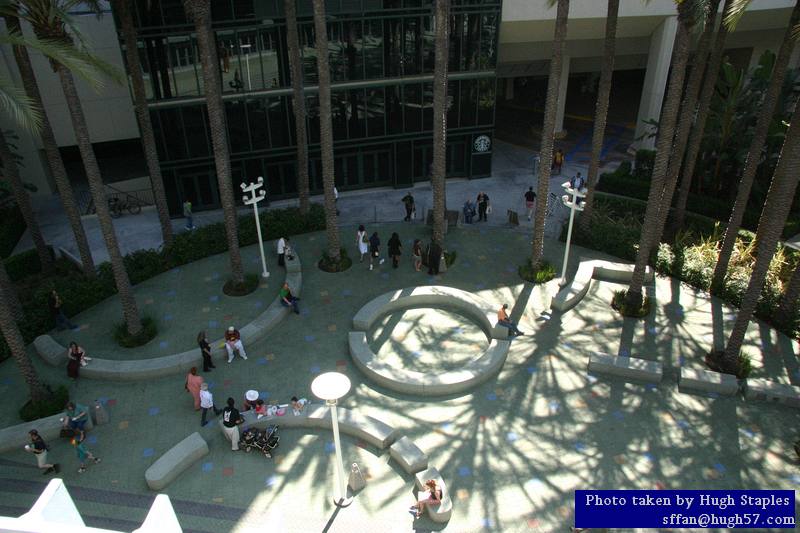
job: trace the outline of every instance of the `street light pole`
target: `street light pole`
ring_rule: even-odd
[[[570,246],[575,212],[584,210],[583,206],[578,205],[577,199],[585,197],[585,192],[576,188],[571,187],[570,182],[568,181],[562,184],[568,194],[561,197],[563,204],[570,209],[570,213],[568,225],[568,231],[566,239],[565,253],[562,267],[561,278],[558,285],[562,287],[567,284],[566,277],[566,272],[568,264]],[[572,198],[568,197],[571,193]]]
[[[266,198],[266,191],[262,190],[257,193],[255,192],[262,187],[264,182],[263,177],[259,176],[257,182],[252,182],[248,184],[242,183],[241,188],[244,193],[243,200],[244,204],[253,206],[261,259],[262,265],[262,277],[268,278],[270,274],[267,269],[263,244],[262,234],[260,226],[260,220],[258,210],[258,203]],[[246,196],[249,192],[252,196]]]
[[[337,401],[349,391],[351,386],[350,380],[346,375],[336,372],[327,372],[316,377],[311,384],[312,392],[318,397],[326,401],[326,404],[330,407],[336,459],[336,464],[334,465],[335,475],[333,498],[334,504],[339,507],[346,507],[352,503],[352,496],[348,497],[347,493],[339,433]]]
[[[244,49],[245,53],[245,59],[247,75],[248,85],[248,91],[252,91],[251,77],[249,61],[249,51],[252,45],[250,44],[241,44],[239,48]]]

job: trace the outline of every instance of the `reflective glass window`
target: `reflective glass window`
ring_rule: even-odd
[[[312,24],[307,23],[305,24],[299,24],[299,41],[300,41],[304,80],[306,84],[316,84],[318,79],[316,60],[316,53],[314,35],[314,29]]]
[[[380,78],[384,76],[383,59],[383,44],[384,40],[383,33],[383,23],[379,20],[366,20],[364,24],[363,49],[363,54],[367,79]]]
[[[246,74],[243,70],[244,64],[240,63],[239,51],[240,53],[239,44],[235,31],[231,30],[220,30],[216,32],[217,38],[217,49],[223,92],[240,92],[246,90],[247,86]]]
[[[186,146],[184,140],[183,130],[181,116],[181,110],[178,108],[167,109],[160,110],[160,116],[164,140],[168,159],[171,160],[178,160],[186,158]]]
[[[403,100],[404,112],[405,132],[417,132],[421,130],[422,122],[422,94],[421,85],[417,84],[408,84],[403,87]]]
[[[497,17],[497,15],[492,14],[490,15],[482,15],[481,31],[480,52],[479,67],[482,69],[490,69],[495,67],[496,63]]]
[[[205,105],[199,105],[181,108],[184,128],[187,143],[190,157],[203,157],[211,154],[211,147],[210,138],[208,134],[208,120]]]
[[[233,14],[236,19],[247,19],[254,18],[255,16],[254,0],[232,0],[233,7]]]
[[[267,51],[261,49],[261,35],[256,30],[249,30],[237,32],[237,44],[240,55],[241,74],[241,80],[245,89],[249,91],[262,89],[265,87],[264,80],[264,74],[261,60]]]
[[[333,136],[334,140],[341,140],[347,138],[347,123],[350,112],[350,103],[348,100],[348,91],[332,91],[331,96],[331,115]]]
[[[225,103],[230,146],[232,153],[250,152],[250,147],[244,100],[236,100],[234,101],[229,101]]]
[[[277,29],[262,29],[259,33],[260,38],[259,43],[259,51],[261,66],[263,73],[263,82],[265,88],[276,88],[280,86],[280,81],[279,48],[279,35]]]
[[[476,122],[477,88],[477,84],[476,80],[461,80],[460,101],[460,127],[474,126]]]
[[[167,38],[167,42],[169,58],[174,84],[175,96],[186,96],[199,94],[199,90],[197,76],[202,74],[200,63],[196,63],[196,56],[193,44],[189,36],[172,36]]]
[[[423,71],[427,73],[433,73],[435,66],[435,31],[434,16],[426,16],[421,18],[422,24],[422,39]]]
[[[448,94],[447,98],[448,114],[447,122],[448,128],[455,128],[459,127],[459,113],[460,91],[460,81],[450,81],[448,84]]]
[[[395,18],[384,20],[384,63],[386,71],[386,76],[393,77],[402,75],[403,71],[403,61],[402,38],[403,25],[401,19]]]
[[[403,75],[410,75],[421,73],[422,33],[420,26],[420,19],[416,17],[407,17],[403,19]]]
[[[307,128],[308,142],[315,144],[320,142],[320,131],[319,108],[319,100],[318,95],[309,95],[306,100]]]
[[[280,166],[283,176],[283,194],[286,195],[295,194],[297,191],[297,180],[296,163],[292,162],[284,163]]]
[[[171,70],[168,58],[168,49],[164,39],[160,38],[151,39],[144,39],[144,46],[147,63],[151,73],[150,84],[154,99],[162,99],[171,98],[174,92],[172,87]]]
[[[333,22],[327,24],[329,43],[328,42],[329,55],[328,55],[332,81],[343,81],[347,79],[347,58],[345,52],[345,44],[342,38],[342,26],[340,22]]]
[[[463,70],[463,49],[464,19],[465,15],[461,14],[455,14],[450,16],[449,49],[449,64],[448,69],[453,72]]]
[[[211,12],[212,20],[217,21],[233,19],[233,8],[230,0],[213,0],[211,3]]]
[[[433,84],[430,82],[423,84],[423,131],[431,131],[433,128]]]
[[[258,99],[254,100],[249,100],[247,104],[248,121],[251,139],[251,143],[253,150],[259,150],[268,148],[270,146],[266,100],[264,99]]]
[[[265,175],[263,176],[266,183],[267,191],[270,196],[280,196],[283,192],[283,181],[281,173],[281,166],[278,164],[265,165]]]
[[[400,134],[404,131],[403,124],[403,110],[401,94],[401,89],[398,85],[385,88],[386,100],[387,130],[387,134]]]
[[[151,110],[150,113],[151,122],[155,139],[159,160],[163,161],[169,159],[165,145],[160,120],[160,114],[158,110]]]
[[[269,125],[271,142],[273,147],[287,146],[290,144],[289,127],[287,118],[286,101],[286,97],[277,97],[268,99],[269,111]]]
[[[363,138],[366,134],[366,113],[365,92],[362,88],[349,91],[349,122],[348,126],[349,138]]]
[[[494,120],[494,112],[496,87],[495,78],[483,79],[478,80],[479,87],[478,106],[478,124],[485,125],[493,124]]]
[[[342,32],[341,41],[344,47],[343,52],[343,57],[345,58],[346,70],[344,79],[349,80],[359,80],[364,78],[364,55],[362,22],[359,19],[354,21],[347,21],[342,23]]]
[[[382,87],[366,89],[366,97],[365,110],[367,119],[368,136],[381,136],[385,134],[385,119],[384,96],[384,90]]]
[[[250,182],[256,182],[259,176],[264,177],[265,181],[267,179],[264,175],[261,159],[251,159],[244,162],[244,180],[249,183]],[[271,195],[271,191],[267,190],[268,195]]]
[[[165,25],[183,24],[187,22],[186,16],[182,0],[160,0],[161,8]],[[158,5],[154,6],[154,10],[158,10]]]
[[[478,68],[478,57],[480,50],[480,29],[481,15],[477,14],[469,14],[464,16],[463,50],[464,58],[464,63],[463,70],[474,70]]]

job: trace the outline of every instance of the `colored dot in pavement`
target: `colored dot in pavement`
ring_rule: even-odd
[[[387,273],[382,273],[380,276],[381,278],[385,280],[389,279],[389,274]]]
[[[207,462],[203,463],[201,468],[203,472],[209,472],[213,470],[213,463],[211,462]]]
[[[576,442],[574,446],[576,451],[581,452],[585,451],[586,450],[586,446],[584,443],[580,442]]]
[[[150,457],[154,455],[154,449],[152,448],[146,448],[143,450],[143,454],[142,454],[144,458]]]
[[[462,477],[467,477],[471,475],[471,469],[468,467],[460,467],[458,470],[458,475]]]
[[[260,357],[262,358],[257,359],[256,363],[259,365],[266,365],[268,361],[267,360],[265,357]]]
[[[259,394],[259,398],[265,400],[267,400],[270,396],[270,392],[268,391],[260,391]]]
[[[554,400],[549,402],[548,406],[551,411],[555,412],[559,410],[560,408],[560,402],[558,401]]]
[[[625,416],[624,413],[618,410],[616,412],[615,410],[612,414],[613,417],[618,420],[622,420],[624,417]]]
[[[656,334],[657,330],[656,327],[649,327],[648,330],[649,333],[652,334]]]
[[[494,393],[490,393],[486,395],[487,400],[494,401],[497,399],[497,395]]]
[[[645,388],[650,391],[653,392],[657,390],[657,386],[655,384],[649,383],[651,384],[646,384]]]
[[[173,297],[176,295],[176,291],[174,289],[170,289],[172,290],[169,290],[165,293],[167,297]]]
[[[513,273],[517,272],[517,268],[512,266],[507,266],[506,268],[506,272],[509,273]]]
[[[650,453],[644,453],[643,456],[644,459],[650,462],[654,462],[655,460],[654,456]]]
[[[527,371],[530,374],[534,374],[537,372],[537,368],[535,367],[529,367],[528,366]]]
[[[270,353],[265,356],[268,361],[271,361],[275,359],[275,355],[271,353]]]
[[[335,444],[332,442],[326,442],[325,447],[325,451],[328,453],[333,453],[335,450]]]
[[[481,283],[477,283],[476,285],[475,283],[475,288],[479,290],[481,290],[485,288],[485,284]]]
[[[506,440],[509,442],[515,442],[517,439],[518,441],[518,436],[516,433],[512,432],[508,432],[506,435]]]
[[[211,302],[218,302],[219,300],[219,296],[215,295],[211,296],[209,298],[210,303]]]
[[[91,435],[86,438],[86,442],[89,444],[96,444],[97,442],[97,437],[93,435]]]
[[[472,266],[470,261],[463,261],[462,264],[462,266],[466,268],[470,268]]]
[[[484,517],[486,518],[482,518],[481,522],[483,527],[488,528],[492,528],[495,526],[495,522],[492,518]]]
[[[315,340],[315,336],[313,335],[307,335],[303,337],[306,342],[314,342]]]
[[[462,500],[462,501],[468,499],[469,495],[469,491],[466,489],[461,488],[463,489],[459,489],[456,491],[456,495],[457,499]]]
[[[725,466],[721,463],[715,463],[714,466],[715,470],[716,470],[719,472],[724,474],[726,471],[727,470]]]
[[[163,320],[166,321],[171,321],[173,317],[172,316],[171,314],[166,314],[163,316]]]
[[[327,330],[330,332],[336,332],[337,330],[337,325],[335,324],[330,324],[329,326],[328,324]]]
[[[169,344],[168,341],[160,341],[159,343],[159,347],[162,349],[164,349],[168,348]]]
[[[310,368],[310,373],[315,374],[319,373],[320,371],[320,367],[315,365]]]
[[[300,313],[302,316],[306,316],[310,315],[310,310],[306,308],[302,309],[301,309]]]
[[[224,467],[222,473],[223,476],[228,477],[233,476],[234,472],[234,471],[233,467]]]
[[[345,289],[341,291],[342,296],[348,296],[352,295],[352,290],[348,289]]]
[[[276,485],[278,481],[278,479],[276,476],[272,475],[272,476],[267,477],[265,481],[265,487],[272,487]]]
[[[218,279],[220,276],[218,272],[213,272],[211,277],[213,278],[211,279]]]
[[[257,301],[254,303],[254,307],[259,308],[261,308],[263,306],[263,302],[261,301]]]
[[[210,320],[208,323],[208,327],[211,328],[217,328],[218,326],[218,322],[215,320]]]
[[[205,306],[200,310],[204,313],[208,313],[210,311],[210,307],[206,306]]]
[[[160,410],[159,407],[151,407],[150,409],[149,407],[148,413],[150,416],[154,416],[159,414]]]
[[[121,430],[124,430],[128,428],[129,426],[129,421],[122,421],[118,424],[118,428]]]
[[[626,357],[630,356],[630,352],[628,349],[623,348],[619,352],[622,357]]]

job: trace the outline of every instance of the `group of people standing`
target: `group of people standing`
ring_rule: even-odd
[[[364,263],[364,257],[368,256],[370,271],[374,269],[375,263],[381,265],[386,261],[381,256],[381,241],[377,231],[373,232],[371,236],[367,237],[367,232],[364,225],[359,225],[356,235],[356,245],[360,258],[360,262]],[[442,255],[442,247],[433,240],[424,251],[420,239],[415,239],[412,245],[412,261],[415,271],[421,271],[424,258],[429,267],[428,273],[434,275],[439,274],[439,265]],[[387,244],[388,254],[392,260],[392,268],[398,268],[403,247],[402,242],[397,232],[393,232]]]

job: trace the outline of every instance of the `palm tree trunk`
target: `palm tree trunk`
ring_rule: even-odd
[[[14,320],[19,324],[24,318],[24,313],[16,291],[1,259],[0,260],[0,292],[5,301]]]
[[[593,201],[595,189],[597,183],[600,159],[606,127],[615,58],[616,35],[619,7],[619,0],[608,0],[603,60],[597,98],[593,133],[592,138],[592,151],[587,179],[587,191],[584,203],[584,211],[579,219],[580,229],[585,232],[589,230],[593,207]]]
[[[717,12],[720,0],[710,0],[706,7],[705,24],[699,40],[695,54],[695,60],[684,93],[676,131],[669,160],[663,196],[664,200],[659,215],[654,234],[654,239],[649,246],[651,250],[658,245],[663,234],[666,221],[670,212],[671,201],[673,197],[688,139],[691,130],[707,60],[711,38],[714,32]],[[714,72],[713,58],[709,65],[709,73]]]
[[[537,192],[539,203],[535,216],[533,242],[531,260],[534,267],[540,265],[544,250],[544,229],[548,198],[554,140],[555,121],[558,104],[560,79],[561,75],[569,10],[569,0],[558,0],[555,26],[550,65],[540,151],[540,174],[538,179]]]
[[[326,218],[326,232],[329,258],[335,262],[340,260],[340,244],[337,213],[334,192],[334,171],[333,138],[331,119],[331,99],[330,76],[328,57],[328,40],[324,0],[313,0],[314,20],[319,90],[321,155],[323,176],[324,202]]]
[[[137,335],[142,329],[142,325],[129,277],[126,271],[110,214],[101,174],[92,146],[88,129],[80,100],[76,90],[72,74],[62,65],[58,64],[56,69],[67,104],[90,190],[96,209],[99,225],[107,248],[127,330],[130,335]]]
[[[704,83],[700,96],[693,128],[687,146],[687,150],[680,185],[678,197],[676,201],[673,228],[681,228],[684,222],[688,197],[691,188],[695,168],[700,150],[712,99],[716,89],[719,73],[723,58],[726,39],[728,34],[728,28],[723,20],[716,34],[713,48],[708,61]],[[723,16],[728,12],[734,0],[726,0],[723,9]]]
[[[800,299],[800,262],[799,262],[786,286],[785,290],[775,314],[775,319],[778,324],[789,325],[790,321],[798,314],[798,302]]]
[[[773,257],[786,220],[789,213],[800,176],[800,113],[795,112],[786,136],[761,215],[756,235],[757,255],[748,286],[745,292],[723,356],[723,367],[730,370],[737,368],[737,362],[746,331],[762,291],[770,263]]]
[[[0,283],[0,332],[9,348],[12,356],[29,388],[29,392],[32,402],[40,402],[46,399],[47,395],[46,389],[42,384],[34,367],[27,354],[24,340],[8,305],[8,294]],[[0,277],[9,278],[1,261],[0,268],[3,272]]]
[[[129,4],[130,0],[119,0],[111,4],[119,19],[122,33],[125,41],[126,58],[134,100],[134,105],[140,129],[142,144],[153,190],[155,204],[161,227],[163,241],[165,246],[169,246],[173,240],[172,226],[157,152],[156,143],[146,99],[146,95],[133,20]]]
[[[0,160],[3,166],[2,171],[4,177],[11,187],[15,200],[30,233],[44,272],[52,270],[53,264],[51,253],[43,237],[36,217],[31,205],[29,196],[19,175],[19,171],[16,161],[6,140],[2,128],[0,128]]]
[[[656,147],[656,154],[645,216],[632,279],[626,294],[626,306],[631,309],[639,309],[642,303],[642,290],[645,272],[650,256],[650,246],[660,234],[657,225],[660,209],[669,209],[671,198],[664,198],[665,182],[678,113],[682,96],[686,64],[688,60],[692,19],[686,1],[678,5],[678,26],[674,44],[667,96],[663,104]]]
[[[194,18],[199,53],[201,61],[207,108],[220,197],[224,215],[224,222],[229,253],[232,281],[238,285],[244,283],[244,272],[238,240],[238,219],[233,191],[227,133],[225,108],[222,99],[221,81],[216,41],[211,27],[210,12],[210,0],[183,0],[188,15]]]
[[[449,0],[436,0],[435,7],[435,56],[433,90],[433,171],[431,180],[433,201],[433,240],[441,244],[444,240],[445,231],[446,187],[447,112],[448,69],[449,51]]]
[[[293,97],[292,101],[295,118],[295,127],[297,150],[297,185],[300,214],[308,214],[310,207],[309,191],[308,156],[306,121],[306,106],[303,88],[303,73],[297,24],[296,5],[295,0],[284,0],[286,20],[288,51]]]
[[[42,103],[41,96],[26,47],[20,46],[14,46],[13,51],[23,85],[27,95],[41,110],[42,120],[41,129],[39,133],[51,173],[53,177],[66,215],[74,236],[81,261],[83,271],[86,276],[92,278],[96,275],[95,266],[90,248],[75,199],[47,113]],[[9,31],[21,33],[19,18],[6,16],[5,20]]]
[[[794,41],[792,34],[794,28],[800,20],[800,0],[798,0],[794,8],[779,51],[774,63],[771,80],[763,99],[741,178],[739,182],[736,199],[727,225],[712,279],[712,291],[717,291],[722,288],[736,240],[747,205],[755,176],[762,158],[762,153],[772,121],[776,106],[780,96],[788,66],[794,47]]]

